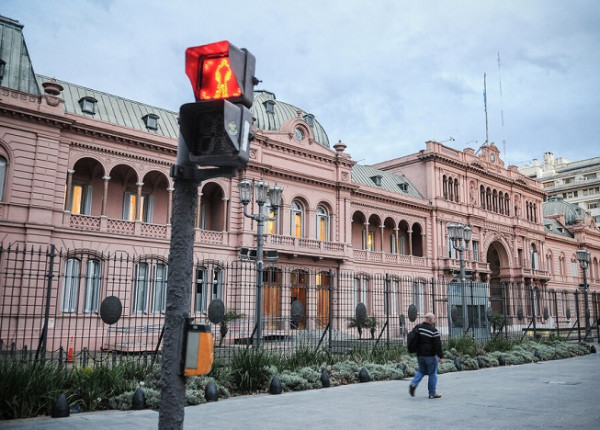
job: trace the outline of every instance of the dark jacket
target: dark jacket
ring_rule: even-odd
[[[417,328],[419,333],[419,340],[417,350],[417,356],[438,356],[439,358],[443,358],[442,344],[439,332],[434,326],[426,322],[418,324]]]

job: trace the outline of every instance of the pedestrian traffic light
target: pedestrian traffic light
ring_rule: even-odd
[[[255,67],[255,56],[245,49],[239,49],[227,41],[223,41],[206,45],[191,47],[186,50],[186,72],[191,82],[197,102],[208,102],[220,99],[226,99],[234,103],[240,103],[249,108],[253,105],[253,88],[257,81],[254,75]]]
[[[186,73],[190,80],[194,91],[196,102],[182,105],[180,109],[180,135],[188,150],[190,161],[201,166],[230,167],[238,169],[246,165],[249,158],[249,143],[252,138],[251,133],[252,115],[249,109],[253,102],[253,86],[258,82],[254,76],[255,57],[245,49],[239,49],[226,41],[205,45],[188,48],[186,52]]]
[[[190,161],[202,166],[233,167],[239,168],[245,166],[249,159],[249,147],[252,118],[250,110],[244,106],[238,105],[225,100],[215,100],[208,104],[196,103],[183,104],[180,109],[180,133],[188,148]]]

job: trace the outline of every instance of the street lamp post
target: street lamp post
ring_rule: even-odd
[[[262,178],[254,184],[254,194],[255,200],[258,205],[258,214],[248,214],[247,207],[252,198],[252,182],[245,177],[239,184],[240,200],[243,205],[243,212],[245,216],[254,220],[257,222],[256,272],[256,308],[255,312],[256,316],[255,341],[256,347],[260,349],[262,312],[263,261],[263,247],[264,225],[265,221],[275,221],[277,217],[279,208],[281,205],[283,189],[276,184],[271,188]],[[265,209],[268,207],[272,208],[274,213],[273,218]]]
[[[466,299],[466,282],[465,265],[463,253],[464,251],[468,250],[469,242],[472,236],[472,230],[469,225],[465,225],[458,223],[460,224],[452,224],[448,225],[448,234],[452,244],[453,248],[459,252],[460,274],[461,280],[462,302],[463,327],[465,334],[468,329],[468,317]]]
[[[576,251],[577,258],[580,264],[583,274],[583,290],[584,296],[585,318],[585,335],[584,340],[588,341],[588,337],[590,330],[590,314],[588,296],[588,292],[589,288],[587,282],[586,272],[589,266],[590,258],[590,253],[586,250],[581,248]]]

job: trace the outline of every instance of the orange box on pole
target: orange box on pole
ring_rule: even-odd
[[[195,324],[189,324],[187,331],[187,342],[184,360],[184,377],[204,375],[210,372],[214,359],[213,342],[213,338],[209,325]]]

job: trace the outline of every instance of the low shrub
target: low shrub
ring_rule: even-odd
[[[498,351],[504,352],[509,351],[517,344],[520,343],[516,340],[512,340],[500,336],[488,341],[483,345],[483,349],[487,352]]]
[[[246,394],[262,390],[270,383],[270,380],[277,370],[273,371],[272,364],[275,360],[267,350],[261,349],[250,349],[239,351],[234,355],[230,363],[231,381],[233,387],[242,393]]]
[[[389,363],[385,364],[371,363],[365,363],[364,367],[367,369],[372,380],[378,381],[381,380],[395,380],[404,379],[404,372],[396,366],[396,364]]]
[[[315,370],[307,368],[303,368],[297,372],[293,372],[288,370],[284,371],[279,377],[284,391],[302,391],[304,390],[320,388],[321,386],[320,378],[321,374]]]
[[[418,367],[416,355],[407,353],[404,347],[380,348],[356,347],[344,356],[333,356],[330,352],[316,351],[311,348],[301,348],[289,357],[266,350],[240,349],[229,362],[222,358],[216,359],[209,375],[187,378],[185,405],[204,404],[206,385],[215,380],[220,398],[227,398],[232,395],[266,392],[274,375],[278,375],[285,392],[321,388],[321,371],[326,370],[329,375],[330,386],[358,383],[360,370],[365,367],[372,380],[395,380],[413,377]],[[147,408],[158,408],[160,399],[161,366],[125,361],[112,366],[99,365],[88,367],[78,367],[1,361],[0,369],[0,419],[30,418],[40,414],[50,414],[59,395],[64,393],[71,405],[87,410],[108,408],[130,410],[136,388],[142,387]],[[498,338],[483,345],[476,345],[472,338],[464,337],[446,342],[445,361],[439,367],[439,374],[457,371],[456,363],[460,363],[461,370],[472,370],[500,365],[499,356],[506,365],[515,365],[544,360],[574,357],[591,353],[589,345],[563,342],[550,339],[519,342]]]
[[[476,354],[477,345],[474,338],[467,336],[460,337],[449,339],[446,343],[445,349],[449,350],[453,349],[461,355],[466,355],[475,356]]]
[[[331,370],[330,379],[337,381],[339,385],[344,385],[358,382],[358,374],[362,366],[358,363],[354,361],[348,360],[344,360],[346,361],[338,362],[331,366]]]
[[[0,368],[0,415],[0,419],[12,419],[34,417],[40,414],[50,414],[57,398],[64,392],[65,388],[73,385],[73,373],[60,366],[52,364],[43,364],[23,363],[15,361],[0,361]],[[70,395],[66,393],[68,400]]]

